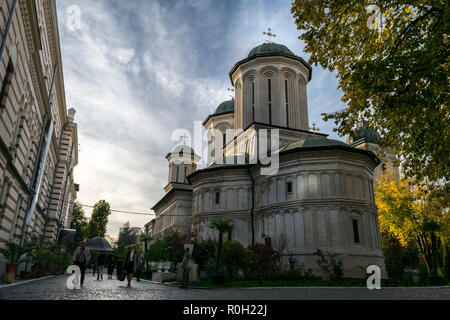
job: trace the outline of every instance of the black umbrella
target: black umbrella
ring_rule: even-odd
[[[96,237],[89,240],[86,245],[86,248],[90,250],[91,251],[102,251],[113,252],[114,250],[106,239],[102,237]]]

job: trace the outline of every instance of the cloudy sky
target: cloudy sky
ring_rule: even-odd
[[[126,1],[112,0],[57,0],[67,104],[76,109],[80,145],[79,164],[75,171],[76,182],[82,186],[77,199],[84,204],[91,205],[102,199],[108,201],[113,209],[151,213],[150,209],[164,194],[163,188],[167,183],[168,170],[165,155],[179,142],[171,140],[174,130],[184,128],[192,132],[196,121],[202,121],[222,102],[230,98],[228,90],[231,86],[228,73],[236,62],[245,58],[251,49],[263,43],[266,39],[262,32],[270,27],[277,36],[275,42],[288,46],[293,52],[307,60],[310,56],[303,52],[304,43],[298,39],[299,34],[291,14],[289,0],[229,0],[225,1],[213,0],[130,0]],[[319,67],[313,67],[313,78],[308,87],[310,122],[315,122],[323,133],[329,133],[331,138],[338,138],[332,131],[334,123],[323,123],[321,113],[342,109],[341,94],[335,76]],[[131,226],[142,226],[153,218],[113,212],[108,227],[108,234],[116,236],[121,225],[130,220]],[[85,209],[89,217],[91,210]]]

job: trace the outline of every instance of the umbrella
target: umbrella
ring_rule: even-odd
[[[86,248],[90,250],[91,251],[102,251],[113,252],[114,250],[106,239],[102,237],[96,237],[89,240],[86,245]]]

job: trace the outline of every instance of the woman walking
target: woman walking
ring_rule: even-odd
[[[137,272],[139,263],[139,255],[136,249],[136,248],[135,244],[132,244],[130,250],[128,251],[124,261],[124,270],[126,271],[127,275],[128,287],[130,287],[133,276]]]

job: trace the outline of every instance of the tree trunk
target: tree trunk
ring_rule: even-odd
[[[223,236],[221,232],[219,232],[218,250],[218,251],[216,259],[216,275],[220,274],[219,273],[220,267],[220,260],[222,248]]]

